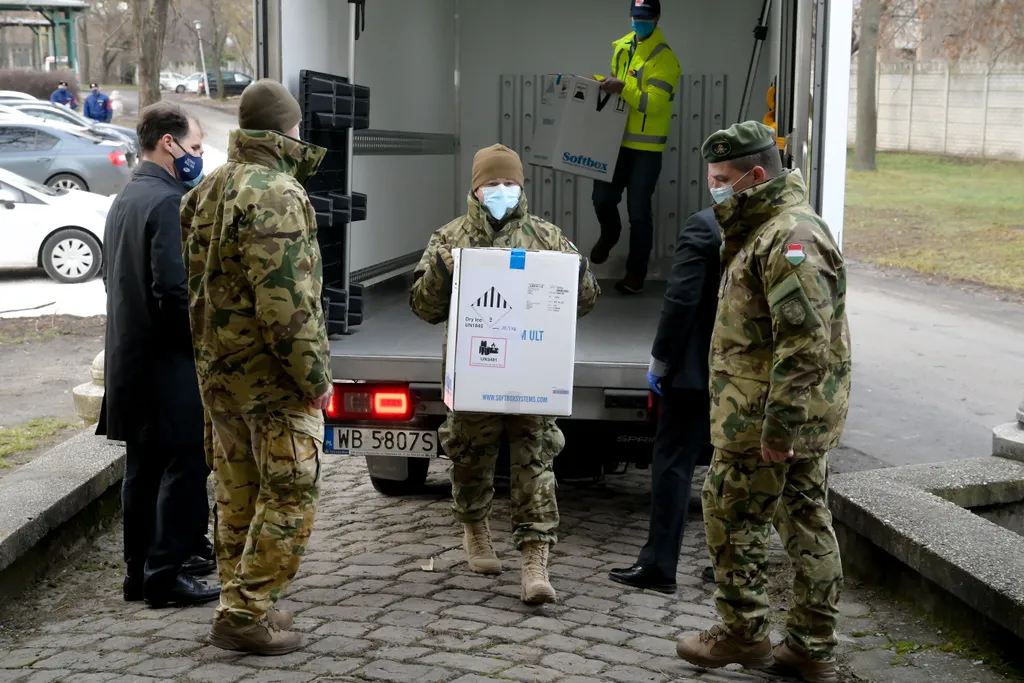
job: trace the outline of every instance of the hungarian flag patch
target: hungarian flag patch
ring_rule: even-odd
[[[785,256],[790,263],[795,266],[800,264],[805,258],[805,253],[801,244],[797,243],[791,243],[787,245]]]

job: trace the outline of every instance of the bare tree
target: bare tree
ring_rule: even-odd
[[[150,105],[160,101],[159,75],[162,63],[163,49],[167,23],[169,0],[131,0],[131,6],[135,40],[139,53],[139,111]]]
[[[87,84],[91,82],[91,66],[90,53],[89,48],[85,47],[79,50],[79,60],[81,72],[80,77],[82,83]],[[86,17],[83,13],[76,18],[76,29],[79,39],[80,46],[88,46],[88,22]]]
[[[876,89],[879,28],[882,14],[882,0],[863,0],[860,7],[861,23],[858,50],[857,91],[857,109],[856,132],[853,167],[855,171],[876,171],[877,127],[877,114]]]
[[[969,58],[984,60],[991,69],[1000,61],[1024,59],[1024,0],[927,0],[927,9],[934,25],[939,27],[942,32],[942,43],[948,58],[953,61]]]
[[[250,0],[176,0],[174,6],[174,25],[191,27],[193,20],[199,19],[202,23],[201,39],[209,62],[206,69],[214,73],[217,97],[225,97],[222,69],[228,56],[240,58],[251,69],[251,63],[252,27],[252,4]],[[195,34],[192,30],[189,48],[198,52]]]
[[[134,62],[135,40],[131,23],[131,13],[123,11],[120,7],[121,2],[105,0],[94,2],[83,16],[82,23],[82,31],[79,37],[81,48],[83,75],[83,84],[95,79],[104,83],[111,83],[118,79],[111,79],[111,71],[120,58],[124,57],[125,62]]]

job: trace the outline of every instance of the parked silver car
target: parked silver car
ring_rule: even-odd
[[[71,124],[85,128],[97,137],[123,143],[125,147],[130,167],[136,165],[139,155],[137,134],[135,130],[127,127],[92,121],[65,107],[40,100],[13,100],[0,97],[0,105],[20,111],[30,116],[46,121]]]
[[[64,130],[43,123],[29,123],[19,119],[0,117],[0,167],[29,179],[56,189],[87,191],[103,195],[115,195],[128,181],[131,173],[124,145],[87,134]]]

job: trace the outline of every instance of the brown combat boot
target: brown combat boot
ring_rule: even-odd
[[[268,615],[255,624],[244,626],[234,626],[227,619],[215,620],[207,640],[211,645],[226,650],[247,652],[258,655],[272,656],[290,653],[302,648],[302,634],[278,629],[271,617]]]
[[[522,544],[522,580],[521,599],[524,603],[533,604],[550,603],[556,600],[556,593],[549,581],[547,567],[550,547],[548,543],[532,541]]]
[[[464,531],[463,546],[466,553],[469,567],[473,572],[484,574],[501,574],[502,566],[492,546],[488,521],[474,523],[464,524]]]
[[[750,669],[766,669],[772,666],[774,662],[770,640],[766,638],[760,642],[751,644],[743,642],[732,636],[719,624],[709,630],[680,640],[677,645],[677,653],[679,657],[696,666],[708,669],[718,668],[735,663]]]
[[[795,676],[807,683],[839,683],[835,659],[823,660],[814,660],[798,652],[789,646],[786,641],[776,646],[773,653],[775,663],[770,672],[790,676]]]

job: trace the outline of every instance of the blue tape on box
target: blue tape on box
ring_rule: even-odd
[[[517,248],[511,250],[510,259],[510,269],[523,270],[525,269],[526,249]]]

